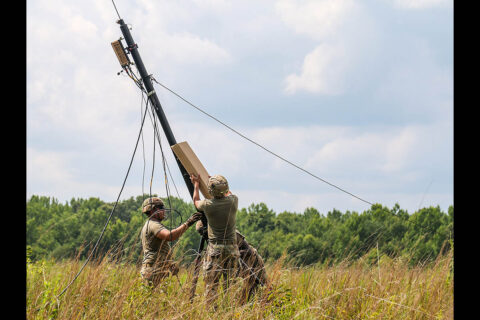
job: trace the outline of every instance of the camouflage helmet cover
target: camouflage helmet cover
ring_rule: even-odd
[[[163,206],[164,204],[162,200],[160,198],[156,197],[153,197],[145,199],[142,205],[142,213],[147,213],[151,211],[155,206]]]
[[[211,195],[215,197],[221,197],[230,190],[226,178],[221,175],[214,175],[209,178],[208,183],[208,190]]]

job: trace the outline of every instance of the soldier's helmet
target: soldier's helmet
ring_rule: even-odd
[[[156,197],[153,197],[145,199],[142,205],[142,213],[147,213],[151,211],[155,206],[164,206],[164,204],[162,200],[160,198]]]
[[[210,194],[216,198],[222,197],[228,192],[229,188],[226,178],[221,175],[214,175],[209,178],[208,183],[208,190]]]

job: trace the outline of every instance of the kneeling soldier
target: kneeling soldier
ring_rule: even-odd
[[[142,212],[146,214],[148,218],[143,227],[141,233],[141,237],[144,256],[140,273],[146,284],[150,286],[155,287],[159,284],[161,280],[170,274],[175,275],[178,273],[178,266],[173,260],[169,242],[177,240],[189,227],[201,218],[201,213],[197,212],[192,215],[185,223],[173,230],[168,230],[161,222],[165,217],[165,210],[163,201],[157,197],[152,197],[145,200],[142,205]]]
[[[241,303],[248,301],[258,288],[260,286],[267,286],[267,276],[263,259],[254,247],[247,242],[244,236],[237,231],[237,242],[240,254],[240,276],[245,280],[244,291],[245,295],[241,298]]]

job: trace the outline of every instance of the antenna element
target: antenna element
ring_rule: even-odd
[[[125,52],[125,50],[121,41],[119,40],[118,40],[111,43],[113,49],[118,59],[121,66],[124,67],[128,66],[130,63],[130,61],[128,57]]]

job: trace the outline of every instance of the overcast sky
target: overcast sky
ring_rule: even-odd
[[[391,207],[396,203],[411,213],[422,207],[439,205],[445,212],[453,202],[453,1],[435,0],[276,0],[252,1],[192,0],[186,1],[134,0],[115,0],[121,18],[132,27],[131,32],[147,70],[155,79],[246,136],[315,175],[369,202]],[[117,75],[121,68],[110,44],[122,36],[112,1],[27,0],[27,200],[32,195],[47,195],[64,202],[77,198],[97,197],[105,201],[115,201],[123,183],[141,124],[141,92],[125,74]],[[363,212],[369,205],[293,167],[239,136],[187,104],[157,84],[155,88],[177,142],[187,141],[210,174],[222,174],[228,179],[232,192],[239,195],[239,208],[262,202],[278,213],[284,210],[302,212],[310,206],[325,214],[333,209]],[[144,129],[144,145],[140,144],[121,199],[148,192],[153,160],[153,127],[148,117]],[[171,194],[192,201],[162,131],[163,147],[173,179],[169,179]],[[157,144],[155,158],[153,192],[166,197],[164,174]]]

